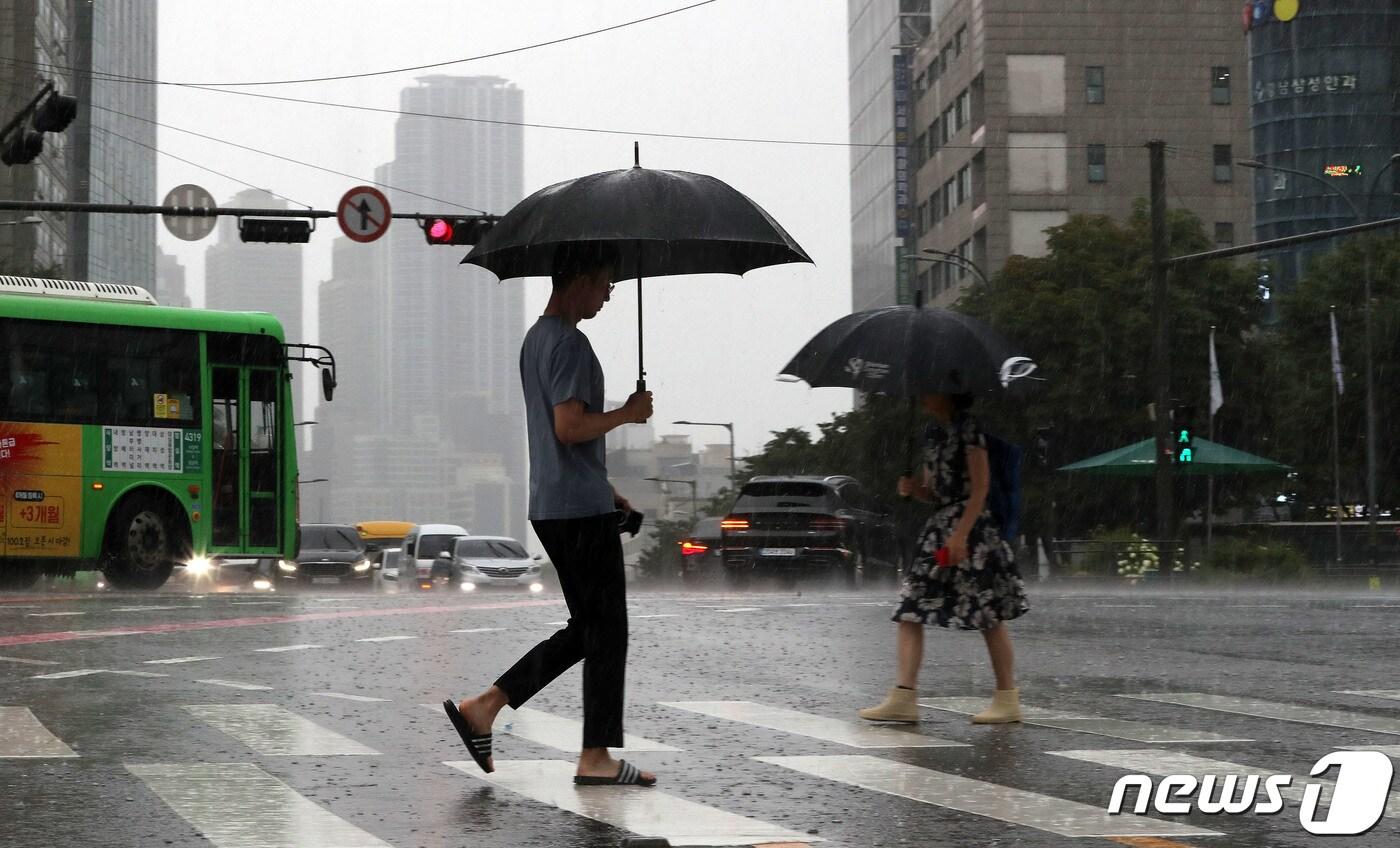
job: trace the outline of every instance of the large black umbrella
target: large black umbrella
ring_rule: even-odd
[[[970,316],[947,309],[895,306],[857,312],[840,318],[817,333],[782,370],[782,374],[800,379],[815,387],[850,387],[870,393],[897,395],[978,393],[1010,387],[1036,370],[1033,362],[992,328]]]
[[[749,198],[716,177],[681,171],[646,169],[636,165],[632,168],[594,174],[551,185],[532,194],[514,207],[473,248],[462,262],[478,265],[505,279],[552,274],[556,250],[568,244],[605,242],[614,245],[622,257],[617,279],[638,279],[638,326],[639,390],[645,389],[642,344],[641,282],[643,277],[703,273],[743,274],[751,269],[790,262],[812,262],[809,256],[773,218]]]

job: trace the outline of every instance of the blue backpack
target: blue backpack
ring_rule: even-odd
[[[987,507],[999,526],[1001,538],[1012,543],[1019,534],[1019,523],[1021,515],[1021,469],[1023,452],[1020,447],[984,430],[983,434],[987,445],[990,479]],[[934,424],[924,431],[926,439],[933,433]]]

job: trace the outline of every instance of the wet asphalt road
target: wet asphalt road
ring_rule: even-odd
[[[281,593],[28,593],[0,596],[0,844],[23,846],[612,846],[633,835],[663,832],[690,844],[817,842],[839,846],[1302,846],[1392,846],[1400,842],[1400,818],[1385,818],[1364,837],[1311,837],[1299,824],[1296,800],[1278,815],[1101,816],[1116,779],[1131,771],[1174,773],[1207,760],[1235,764],[1241,773],[1292,773],[1300,790],[1314,761],[1340,746],[1379,749],[1400,760],[1400,593],[1229,593],[1033,585],[1031,614],[1013,624],[1023,704],[1040,709],[1036,724],[973,727],[952,697],[986,698],[993,685],[979,636],[933,629],[927,637],[921,726],[880,740],[850,736],[856,708],[875,702],[888,684],[892,659],[891,590],[723,593],[633,591],[627,727],[642,749],[623,755],[661,776],[658,789],[573,789],[568,777],[577,740],[580,676],[574,669],[495,734],[500,781],[483,780],[437,705],[479,689],[568,615],[558,595]]]

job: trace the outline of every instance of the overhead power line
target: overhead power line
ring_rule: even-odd
[[[498,51],[434,63],[373,71],[316,77],[254,81],[214,82],[192,82],[170,81],[53,65],[46,65],[51,69],[82,73],[97,79],[153,85],[186,86],[194,87],[213,86],[232,87],[286,85],[357,79],[435,69],[519,53],[611,32],[685,12],[713,3],[718,0],[702,0],[690,5],[600,28],[545,41]],[[20,61],[1,58],[0,61]],[[43,63],[26,63],[38,65]]]
[[[333,169],[254,147],[249,146],[128,113],[94,104],[92,108],[131,119],[146,122],[155,126],[186,134],[262,155],[380,187],[392,191],[456,207],[480,214],[491,214],[486,211],[464,204],[435,197]]]

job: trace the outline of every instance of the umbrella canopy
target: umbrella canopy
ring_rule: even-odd
[[[1173,464],[1173,474],[1204,476],[1231,473],[1283,473],[1292,470],[1289,466],[1236,449],[1200,438],[1193,438],[1193,462]],[[1120,476],[1150,476],[1155,472],[1155,439],[1148,439],[1060,467],[1058,471]]]
[[[849,387],[872,393],[910,395],[927,392],[951,394],[976,393],[1007,387],[1035,371],[1035,364],[992,328],[972,317],[946,309],[896,306],[858,312],[841,318],[819,331],[780,372],[805,381],[814,387]]]
[[[811,258],[769,214],[740,192],[715,177],[682,171],[636,168],[599,173],[561,182],[537,191],[510,210],[461,261],[488,269],[502,280],[528,276],[546,276],[552,273],[555,251],[564,244],[580,242],[610,242],[622,254],[617,279],[707,273],[742,274],[756,268],[792,262],[812,262]]]

